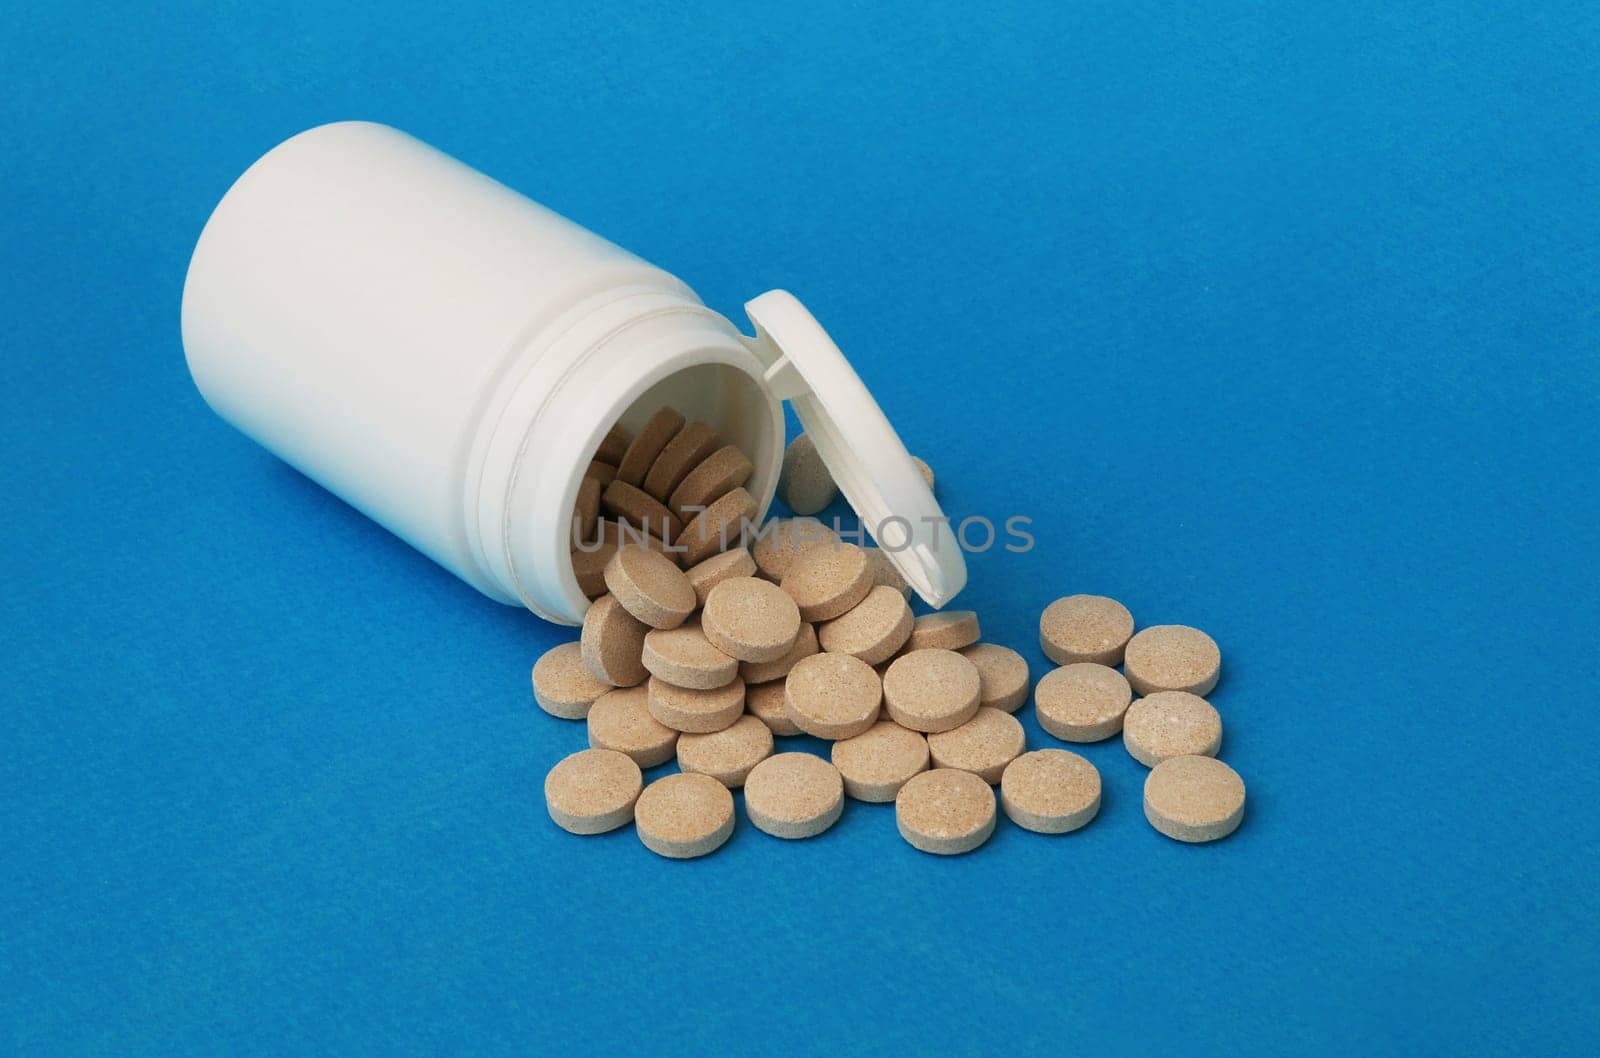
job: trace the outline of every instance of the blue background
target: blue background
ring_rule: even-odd
[[[139,12],[7,2],[0,34],[3,334],[0,812],[0,1051],[23,1054],[758,1052],[1001,1053],[1595,1053],[1600,1046],[1596,529],[1600,427],[1600,27],[1593,5],[1109,4],[812,9],[381,6],[177,4]],[[1225,756],[1250,784],[1248,821],[1228,842],[1186,848],[1142,821],[1139,768],[1115,742],[1086,749],[1108,786],[1102,817],[1078,835],[1048,840],[1005,825],[979,853],[949,861],[916,854],[895,835],[891,809],[857,804],[821,839],[783,844],[744,824],[721,853],[687,865],[653,858],[628,831],[580,841],[545,818],[542,775],[585,734],[533,708],[527,668],[566,632],[486,601],[223,425],[190,386],[178,338],[179,296],[188,255],[211,206],[254,157],[303,127],[353,116],[396,124],[680,274],[725,313],[772,285],[799,292],[851,355],[956,514],[1032,515],[1036,550],[974,556],[963,604],[1043,673],[1035,619],[1058,594],[1114,594],[1144,623],[1196,623],[1224,646]]]

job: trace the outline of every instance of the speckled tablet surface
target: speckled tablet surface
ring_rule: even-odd
[[[1212,638],[1198,629],[1179,625],[1161,625],[1140,630],[1127,644],[1123,670],[1136,693],[1145,695],[1160,691],[1184,691],[1203,696],[1210,693],[1219,680],[1221,663],[1220,649]]]
[[[565,719],[580,719],[586,716],[593,703],[613,687],[598,678],[585,665],[580,643],[570,642],[557,645],[544,653],[534,665],[532,671],[532,687],[537,704],[547,713]]]
[[[1171,757],[1189,755],[1214,756],[1220,748],[1223,733],[1220,715],[1211,704],[1197,695],[1180,691],[1160,691],[1136,700],[1128,707],[1123,727],[1124,746],[1135,759],[1151,767]]]
[[[633,817],[635,805],[643,786],[640,767],[627,755],[615,751],[591,748],[574,753],[564,758],[547,774],[544,789],[548,814],[557,825],[574,834],[589,835],[606,832],[627,824]]]
[[[1060,665],[1082,662],[1089,662],[1112,666],[1121,664],[1125,647],[1134,631],[1134,620],[1127,608],[1117,601],[1103,596],[1080,594],[1057,599],[1044,609],[1040,619],[1040,647],[1048,658]]]
[[[935,769],[915,775],[903,785],[895,800],[897,829],[907,842],[921,851],[941,855],[956,855],[977,849],[992,835],[996,821],[996,796],[990,785],[977,775],[954,769]]]
[[[745,808],[753,825],[767,833],[784,839],[803,839],[822,833],[839,819],[843,809],[844,789],[840,774],[830,762],[809,753],[787,752],[768,757],[755,766],[746,779],[744,787]]]
[[[1189,843],[1200,843],[1218,840],[1234,833],[1243,819],[1246,791],[1243,781],[1233,769],[1221,761],[1206,756],[1178,756],[1155,765],[1145,780],[1143,795],[1145,816],[1155,829],[1173,839]]]
[[[1082,828],[1098,814],[1102,797],[1102,783],[1098,770],[1084,757],[1066,750],[1049,748],[1023,753],[1006,767],[1000,784],[1001,804],[1008,818],[1025,829],[1044,834],[1066,833]]]
[[[688,859],[706,855],[721,847],[733,833],[735,823],[734,800],[728,787],[710,776],[692,773],[676,773],[654,780],[639,796],[634,808],[636,831],[642,843],[654,853],[672,859]]]

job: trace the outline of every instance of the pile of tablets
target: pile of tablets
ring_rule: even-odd
[[[723,845],[736,825],[732,789],[742,788],[749,823],[774,836],[798,840],[824,832],[840,818],[846,799],[894,803],[900,835],[919,850],[950,855],[978,847],[993,833],[999,808],[1021,827],[1043,833],[1064,833],[1089,823],[1100,807],[1100,776],[1087,759],[1062,749],[1028,751],[1016,716],[1032,688],[1027,663],[1014,649],[981,642],[978,617],[968,610],[913,617],[905,583],[881,551],[848,544],[813,518],[797,517],[751,532],[750,461],[707,427],[664,407],[633,437],[613,429],[586,476],[574,516],[574,571],[592,599],[578,642],[555,646],[533,666],[534,698],[551,715],[587,721],[590,747],[557,763],[544,789],[551,819],[574,834],[601,833],[633,822],[645,846],[672,859],[701,856]],[[1069,741],[1091,741],[1123,733],[1130,752],[1154,769],[1146,786],[1146,814],[1160,831],[1184,841],[1211,840],[1233,830],[1242,807],[1208,770],[1220,741],[1220,724],[1201,696],[1214,685],[1220,658],[1208,636],[1170,625],[1134,633],[1128,612],[1112,601],[1079,595],[1053,603],[1041,623],[1041,641],[1057,668],[1038,687],[1039,720],[1048,732]],[[783,488],[810,492],[810,507],[824,486],[791,447]],[[829,756],[776,750],[775,738],[804,733],[833,742]],[[646,784],[642,771],[675,759],[680,771]],[[1134,686],[1147,696],[1130,707]]]

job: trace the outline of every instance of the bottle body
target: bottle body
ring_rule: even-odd
[[[279,145],[252,166],[219,203],[197,244],[184,289],[182,327],[187,363],[204,398],[223,418],[486,594],[557,621],[576,622],[587,604],[570,572],[568,514],[589,455],[612,422],[647,415],[649,402],[669,397],[682,411],[710,422],[758,461],[751,489],[764,511],[772,495],[782,444],[782,409],[761,384],[762,368],[733,324],[711,312],[676,278],[409,136],[384,126],[352,122],[314,128]]]

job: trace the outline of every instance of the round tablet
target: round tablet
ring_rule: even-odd
[[[615,598],[608,593],[591,603],[585,615],[580,637],[583,661],[592,675],[613,686],[634,686],[644,681],[648,674],[640,660],[647,627],[627,612]]]
[[[586,749],[565,757],[548,773],[544,786],[547,809],[552,820],[563,829],[575,834],[590,835],[610,831],[626,824],[634,817],[635,805],[642,789],[642,776],[638,765],[625,754],[605,749]]]
[[[1041,727],[1050,734],[1065,741],[1083,743],[1100,741],[1116,735],[1122,728],[1132,697],[1132,691],[1125,677],[1116,670],[1100,664],[1084,662],[1067,665],[1047,673],[1040,681],[1035,692],[1036,714]]]
[[[1135,630],[1132,614],[1120,602],[1101,596],[1080,594],[1057,599],[1043,611],[1040,621],[1040,646],[1046,656],[1059,665],[1083,662],[1114,666],[1122,662],[1124,648]]]
[[[757,508],[754,500],[746,490],[736,487],[716,500],[692,518],[675,539],[674,548],[685,565],[695,565],[724,550],[741,547],[746,531],[757,515]]]
[[[1185,691],[1198,695],[1208,694],[1218,683],[1221,661],[1220,650],[1210,636],[1194,628],[1178,625],[1147,627],[1132,637],[1125,648],[1124,669],[1133,688],[1139,694],[1147,695],[1157,691]]]
[[[744,710],[744,684],[736,678],[723,687],[707,690],[676,687],[652,675],[648,682],[647,706],[652,716],[665,726],[684,733],[707,733],[722,730],[735,722]]]
[[[705,458],[688,473],[670,494],[667,504],[676,515],[686,521],[693,519],[698,510],[708,507],[721,497],[746,483],[753,473],[753,465],[740,449],[732,445],[726,445]]]
[[[982,845],[993,832],[996,821],[996,797],[989,784],[973,773],[952,769],[935,769],[915,775],[903,785],[895,800],[897,827],[903,838],[914,847],[928,853],[950,855],[968,852]]]
[[[585,476],[581,481],[575,505],[573,520],[573,540],[586,541],[593,539],[597,528],[602,485],[596,478]]]
[[[971,719],[978,709],[981,682],[976,665],[951,650],[925,649],[903,654],[890,664],[883,677],[884,700],[890,717],[903,726],[921,732],[938,732],[951,730]]]
[[[831,474],[811,438],[803,433],[789,444],[785,452],[778,488],[787,505],[797,515],[811,515],[826,508],[839,493]]]
[[[974,773],[991,785],[999,783],[1005,768],[1025,750],[1025,735],[1021,723],[1011,714],[997,709],[980,707],[972,719],[953,729],[928,735],[927,740],[934,768],[951,768]]]
[[[724,730],[702,734],[684,734],[677,741],[677,757],[680,770],[709,775],[730,788],[742,786],[750,772],[757,764],[771,755],[774,747],[773,732],[756,716],[744,715]]]
[[[645,668],[654,676],[672,685],[686,689],[709,690],[726,686],[739,674],[739,663],[713,646],[705,636],[698,621],[691,621],[673,629],[649,631],[644,638],[641,660]]]
[[[673,560],[660,552],[644,547],[630,545],[619,548],[606,567],[605,580],[611,595],[635,618],[654,629],[673,629],[684,623],[697,604],[695,592],[687,577]]]
[[[772,520],[765,525],[751,547],[751,554],[763,578],[776,582],[781,581],[796,557],[805,551],[823,544],[834,545],[840,542],[837,534],[817,519],[809,517]]]
[[[646,687],[612,689],[596,701],[588,713],[588,734],[590,747],[625,753],[641,768],[653,767],[672,759],[680,733],[659,723],[648,711]]]
[[[785,680],[746,686],[746,708],[749,713],[762,721],[776,736],[794,736],[802,733],[789,716],[786,707]]]
[[[1220,714],[1204,699],[1191,693],[1179,691],[1161,691],[1136,700],[1127,711],[1123,728],[1124,744],[1130,755],[1148,767],[1152,767],[1170,758],[1189,755],[1214,756],[1220,748],[1222,733]]]
[[[828,829],[840,818],[843,807],[843,782],[837,769],[829,762],[809,753],[787,752],[768,757],[755,766],[746,779],[744,788],[745,806],[751,822],[760,830],[779,838],[798,839],[812,837]]]
[[[977,615],[972,611],[946,611],[925,615],[917,618],[904,649],[908,652],[926,649],[958,650],[976,643],[980,637],[980,627]]]
[[[926,737],[887,720],[877,722],[860,734],[851,738],[834,742],[831,748],[831,760],[842,776],[846,794],[856,800],[878,803],[892,802],[901,787],[913,776],[927,769],[931,759]]]
[[[878,547],[867,547],[863,549],[867,555],[869,566],[872,572],[874,586],[889,586],[909,600],[912,590],[904,577],[894,565],[887,552]]]
[[[934,473],[930,465],[919,457],[915,456],[910,456],[911,460],[914,465],[930,490],[934,489],[936,481]]]
[[[818,737],[834,740],[850,738],[868,729],[878,719],[882,691],[880,678],[870,666],[849,655],[820,653],[797,662],[785,681],[785,699],[788,716],[800,730]]]
[[[614,541],[603,538],[596,542],[586,542],[571,552],[574,575],[583,594],[591,600],[607,592],[603,571],[618,548]]]
[[[1197,843],[1218,840],[1234,832],[1242,820],[1246,795],[1245,785],[1239,775],[1225,763],[1207,756],[1178,756],[1157,764],[1148,775],[1144,787],[1144,806],[1146,818],[1157,831],[1178,841]]]
[[[788,652],[780,658],[770,662],[739,662],[739,675],[748,684],[760,684],[784,679],[800,660],[818,653],[820,649],[817,634],[813,625],[802,622],[793,644]]]
[[[684,425],[685,418],[674,409],[664,406],[656,411],[633,438],[618,461],[617,479],[631,486],[640,486],[658,456]]]
[[[1021,754],[1005,768],[1000,785],[1002,806],[1007,816],[1024,829],[1045,834],[1067,833],[1085,826],[1099,811],[1102,793],[1100,774],[1090,762],[1077,754],[1062,749],[1044,749]]]
[[[782,588],[795,599],[803,619],[809,621],[824,621],[839,617],[865,598],[872,587],[872,577],[864,551],[855,545],[840,543],[833,546],[811,548],[795,558],[781,582]]]
[[[532,685],[536,703],[547,713],[563,719],[581,719],[587,715],[593,703],[613,687],[594,676],[585,665],[580,643],[570,642],[553,647],[542,655],[532,668]]]
[[[980,675],[980,706],[994,708],[1013,713],[1025,702],[1031,686],[1031,678],[1026,660],[1015,650],[995,644],[977,643],[956,651],[975,665]]]
[[[703,607],[710,590],[722,581],[736,577],[754,577],[758,569],[748,550],[742,547],[737,547],[706,559],[689,567],[685,573],[696,595],[696,605]]]
[[[740,661],[767,662],[781,659],[792,647],[801,625],[800,611],[793,598],[776,585],[756,578],[731,578],[714,587],[708,595],[701,617],[706,636],[717,648]]]
[[[677,515],[636,486],[626,483],[620,477],[606,486],[601,495],[601,506],[607,513],[651,534],[666,539],[675,539],[682,529],[683,524]]]
[[[614,467],[622,460],[630,442],[630,435],[619,423],[611,427],[601,442],[594,455],[594,460],[609,464]]]
[[[714,452],[721,445],[717,433],[703,422],[689,422],[664,446],[645,476],[643,483],[644,490],[657,499],[665,502],[687,474]]]
[[[734,827],[734,800],[728,788],[710,776],[682,772],[665,776],[653,782],[640,794],[634,810],[637,835],[648,849],[666,858],[685,859],[707,855],[723,845],[731,835]]]
[[[847,612],[822,624],[817,633],[821,648],[829,652],[849,654],[871,665],[882,663],[891,657],[905,644],[911,633],[914,618],[904,596],[893,587],[880,586],[870,588],[865,597]]]

